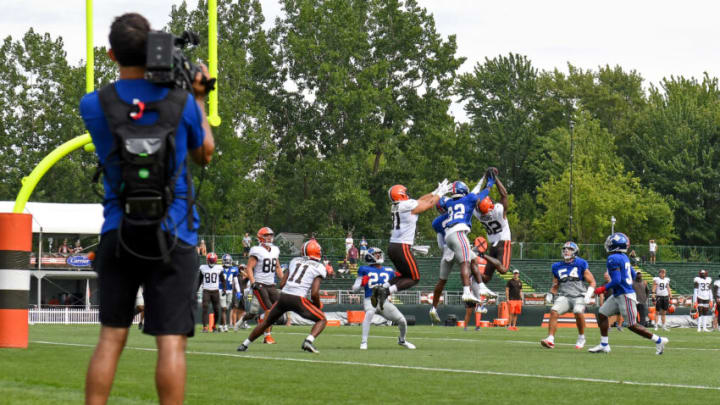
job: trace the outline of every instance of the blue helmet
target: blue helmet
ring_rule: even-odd
[[[608,236],[604,244],[605,248],[608,253],[613,252],[620,252],[625,253],[630,246],[630,241],[628,237],[623,233],[618,232]]]
[[[222,257],[222,263],[223,267],[230,267],[233,265],[233,261],[231,255],[226,253]]]
[[[365,261],[369,264],[384,264],[384,254],[382,250],[376,247],[372,247],[367,250],[365,257]]]
[[[464,182],[460,181],[456,181],[452,183],[451,194],[453,198],[465,196],[465,195],[469,194],[469,189],[468,187]]]
[[[440,198],[436,204],[436,208],[439,213],[442,214],[446,213],[447,211],[444,206],[448,198],[443,196],[443,197]]]
[[[568,241],[563,245],[562,250],[562,255],[565,260],[567,260],[575,258],[579,250],[579,248],[577,244],[571,241]],[[566,250],[569,250],[569,252],[566,256]]]

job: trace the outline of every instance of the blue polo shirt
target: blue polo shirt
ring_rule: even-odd
[[[183,167],[182,172],[177,178],[175,186],[175,195],[186,196],[188,189],[186,178],[186,158],[188,151],[201,147],[204,139],[201,112],[193,97],[189,93],[180,124],[175,135],[175,164]],[[104,165],[114,143],[114,138],[110,131],[96,91],[84,96],[80,103],[80,112],[86,127],[92,138],[100,163]],[[163,225],[163,229],[177,235],[179,239],[191,245],[197,245],[197,229],[199,225],[199,216],[193,206],[193,230],[188,229],[186,218],[187,214],[187,199],[176,198],[171,204],[168,218]],[[155,85],[143,79],[127,79],[115,82],[115,87],[120,98],[131,104],[134,98],[146,103],[161,100],[167,96],[169,89]],[[104,214],[105,220],[101,230],[101,234],[117,228],[122,218],[122,211],[119,201],[109,184],[118,184],[121,174],[119,165],[109,165],[103,178],[105,193]],[[151,125],[157,120],[157,113],[147,112],[137,121],[137,125]]]

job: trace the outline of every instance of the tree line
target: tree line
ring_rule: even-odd
[[[219,109],[223,124],[214,130],[218,153],[204,174],[195,167],[196,186],[201,178],[202,234],[238,234],[265,226],[281,231],[339,237],[349,231],[375,239],[389,235],[390,215],[387,191],[392,184],[405,184],[413,198],[431,191],[441,179],[462,180],[473,186],[488,166],[497,166],[510,195],[510,221],[514,240],[560,242],[571,237],[579,243],[601,243],[609,232],[611,215],[618,219],[615,228],[641,243],[654,238],[661,244],[718,245],[718,231],[712,224],[719,223],[720,95],[717,78],[668,77],[657,84],[647,84],[638,72],[611,65],[588,70],[570,64],[550,71],[538,70],[526,56],[511,53],[486,59],[467,73],[459,73],[465,58],[457,53],[456,36],[441,37],[430,14],[413,0],[282,0],[283,12],[268,30],[258,0],[218,1]],[[84,92],[84,61],[67,61],[62,38],[30,30],[20,38],[5,37],[0,48],[0,184],[0,199],[14,200],[22,180],[43,157],[60,144],[84,132],[77,105]],[[65,158],[46,175],[33,194],[32,201],[100,202],[90,181],[95,168],[95,156],[78,151]],[[194,7],[184,3],[171,9],[167,29],[177,34],[188,29],[207,37],[207,4],[201,0]],[[96,88],[116,79],[116,71],[102,47],[95,50]],[[454,99],[463,103],[469,122],[458,122],[448,110]],[[430,213],[418,222],[418,238],[433,239]],[[206,57],[205,43],[188,52],[191,59]],[[571,172],[572,176],[572,229],[569,222]],[[478,224],[472,236],[484,233]]]

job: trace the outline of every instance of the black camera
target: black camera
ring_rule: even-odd
[[[201,68],[189,61],[182,51],[188,45],[197,46],[199,42],[199,35],[185,30],[182,36],[178,37],[170,33],[159,31],[152,31],[148,33],[147,48],[147,56],[145,77],[148,81],[164,87],[179,88],[192,92],[192,85],[197,72],[201,72]],[[208,93],[214,89],[216,78],[208,79],[203,77],[203,83]]]

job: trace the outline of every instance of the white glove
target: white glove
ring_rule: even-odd
[[[434,190],[432,194],[438,196],[442,196],[446,194],[450,191],[451,187],[448,180],[444,179],[442,182],[438,183],[438,187]]]
[[[545,301],[547,305],[551,305],[553,302],[553,294],[551,293],[547,293],[545,297]]]
[[[594,288],[589,286],[584,296],[584,301],[585,305],[588,305],[589,304],[594,293]]]

